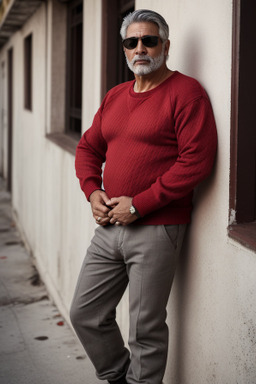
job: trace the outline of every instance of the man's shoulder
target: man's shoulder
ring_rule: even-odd
[[[108,91],[107,96],[111,96],[112,97],[118,95],[122,94],[121,93],[129,91],[129,90],[131,86],[134,81],[132,80],[133,81],[128,81],[117,85],[112,88]]]
[[[101,105],[101,109],[106,108],[106,106],[109,106],[114,104],[117,100],[120,101],[122,97],[125,98],[129,92],[129,90],[133,81],[129,81],[117,85],[112,88],[107,92]]]
[[[198,80],[190,76],[180,73],[177,70],[173,76],[173,80],[170,84],[170,88],[173,97],[184,98],[184,100],[188,102],[190,100],[196,99],[202,97],[207,97],[207,95],[203,87]]]

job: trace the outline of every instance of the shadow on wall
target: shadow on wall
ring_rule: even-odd
[[[175,291],[176,293],[174,309],[175,313],[175,323],[174,328],[169,332],[175,332],[173,348],[174,348],[174,354],[170,357],[176,361],[172,364],[176,371],[175,373],[176,383],[178,384],[186,382],[184,375],[186,362],[187,348],[187,341],[190,339],[188,333],[190,328],[188,323],[190,322],[189,315],[193,309],[193,302],[193,292],[195,292],[198,283],[195,277],[195,273],[198,268],[201,268],[200,264],[200,260],[197,256],[199,255],[193,253],[194,245],[194,240],[192,237],[199,232],[194,230],[193,215],[191,225],[188,225],[183,245],[175,278]],[[204,199],[207,199],[212,191],[216,176],[216,161],[213,170],[210,176],[196,189],[194,199],[194,206],[195,204],[194,215],[201,204],[204,204]],[[207,212],[204,213],[207,217]]]
[[[193,28],[193,30],[188,31],[186,40],[184,40],[182,52],[182,66],[184,73],[189,74],[193,77],[199,80],[202,69],[203,57],[202,40],[202,36],[203,32]]]
[[[190,313],[191,305],[191,298],[192,292],[196,284],[194,277],[194,272],[197,267],[198,258],[192,254],[193,242],[192,236],[196,235],[193,229],[193,216],[192,223],[188,225],[175,278],[175,290],[176,294],[174,307],[175,315],[174,314],[175,322],[174,326],[170,333],[174,332],[173,355],[171,351],[172,367],[176,370],[171,374],[177,384],[187,382],[184,376],[185,372],[186,358],[187,353],[186,348],[186,342],[189,338],[188,334],[189,330],[188,322],[189,322],[188,314]],[[183,46],[183,58],[182,71],[200,81],[201,73],[202,75],[204,57],[202,45],[203,32],[195,28],[188,32],[186,41]],[[211,191],[217,174],[216,159],[215,164],[210,176],[196,188],[194,195],[194,215],[198,206],[201,204]]]
[[[169,332],[175,332],[174,339],[174,352],[171,357],[171,358],[176,360],[172,364],[176,372],[172,373],[172,377],[176,379],[175,382],[180,383],[184,382],[183,379],[184,363],[185,363],[184,359],[186,355],[184,350],[185,346],[186,334],[186,310],[188,303],[188,297],[187,293],[190,285],[191,280],[193,277],[190,271],[191,271],[190,264],[192,261],[189,257],[190,231],[190,225],[189,225],[186,232],[178,266],[175,278],[176,289],[177,295],[175,299],[175,304],[174,308],[175,314],[175,327]]]

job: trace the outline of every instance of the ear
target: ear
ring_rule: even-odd
[[[165,47],[164,52],[165,56],[168,56],[169,52],[170,44],[170,40],[168,39],[165,44]]]

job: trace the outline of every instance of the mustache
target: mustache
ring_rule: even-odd
[[[153,59],[152,61],[152,58],[146,55],[135,55],[133,59],[132,59],[130,63],[133,65],[137,62],[136,61],[142,60],[147,61],[150,63],[152,63]]]

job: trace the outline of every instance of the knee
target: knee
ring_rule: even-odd
[[[84,309],[79,306],[76,302],[73,302],[71,305],[70,311],[69,315],[70,315],[71,324],[72,324],[75,330],[77,330],[83,323],[83,327],[87,326],[86,325],[86,321],[87,317]]]
[[[70,316],[71,323],[76,330],[76,325],[78,324],[79,318],[79,311],[77,307],[73,302],[71,305],[69,316]]]
[[[70,317],[71,323],[76,332],[81,328],[85,331],[94,327],[95,322],[95,312],[90,310],[86,305],[80,306],[82,305],[80,305],[74,301],[71,306],[70,311]]]

